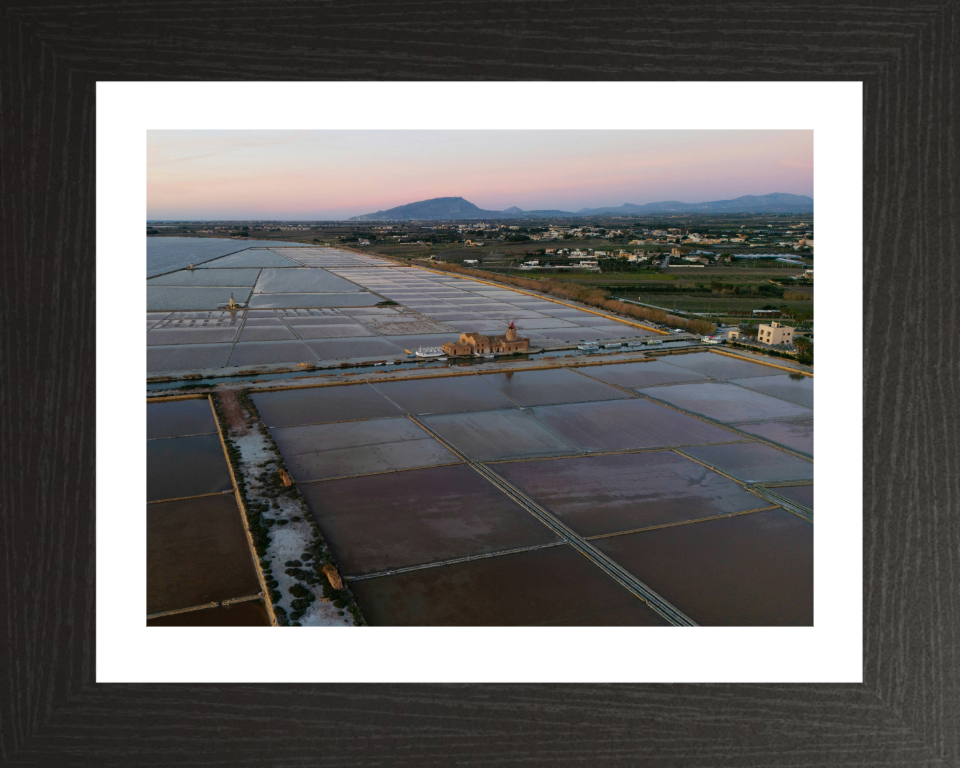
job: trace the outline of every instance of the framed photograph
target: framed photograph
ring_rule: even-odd
[[[816,56],[785,37],[776,61],[761,61],[761,47],[656,55],[627,46],[613,72],[576,54],[521,63],[496,45],[481,79],[429,44],[378,82],[370,77],[411,41],[369,50],[340,8],[306,21],[325,33],[266,79],[281,44],[197,55],[187,83],[176,62],[149,54],[196,43],[185,30],[168,36],[158,10],[145,46],[80,52],[52,14],[8,8],[4,113],[18,115],[19,152],[5,146],[7,188],[19,190],[24,212],[9,220],[12,315],[35,318],[11,343],[5,379],[26,471],[9,482],[7,716],[0,718],[0,757],[12,764],[168,764],[188,749],[196,764],[272,761],[350,764],[600,760],[661,765],[950,765],[959,755],[952,638],[957,528],[950,515],[952,405],[941,382],[952,349],[896,319],[952,307],[944,221],[953,198],[947,8],[883,10],[901,32],[890,38],[869,8],[844,10],[809,34],[841,54]],[[105,42],[125,26],[123,14],[99,26],[79,15],[77,30]],[[699,11],[688,31],[733,28],[737,14],[708,19]],[[438,45],[458,31],[432,21]],[[133,321],[147,313],[147,343]]]

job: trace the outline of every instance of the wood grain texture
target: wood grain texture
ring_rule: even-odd
[[[0,8],[0,226],[5,264],[2,374],[3,534],[0,538],[0,764],[21,766],[508,765],[804,766],[954,766],[960,764],[960,447],[957,229],[960,218],[958,3],[864,0],[842,3],[570,2],[334,2],[219,0],[37,4],[16,0]],[[863,80],[865,84],[865,527],[865,681],[864,685],[540,686],[98,686],[94,684],[94,129],[95,80],[421,79],[448,80]]]

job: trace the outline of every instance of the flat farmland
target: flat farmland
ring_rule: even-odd
[[[813,301],[803,301],[787,300],[773,296],[723,296],[708,294],[692,294],[676,292],[658,293],[653,292],[633,293],[622,292],[615,295],[621,298],[657,306],[670,310],[680,310],[692,312],[726,313],[735,312],[751,312],[769,305],[778,308],[787,307],[791,310],[813,311]]]
[[[785,264],[783,268],[775,267],[724,266],[720,267],[706,266],[702,269],[696,268],[693,272],[683,269],[661,269],[657,266],[634,268],[622,272],[612,271],[597,273],[560,273],[555,278],[563,281],[570,281],[598,287],[634,285],[641,289],[645,284],[658,285],[676,283],[694,283],[715,280],[733,283],[748,281],[782,280],[801,273],[801,269]],[[525,271],[517,273],[529,277],[532,273]],[[564,263],[561,258],[557,263]]]

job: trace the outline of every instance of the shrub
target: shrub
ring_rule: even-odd
[[[307,598],[298,598],[291,601],[291,608],[298,612],[301,615],[307,611],[312,600]]]

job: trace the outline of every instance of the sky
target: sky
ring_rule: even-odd
[[[567,210],[665,201],[700,202],[780,192],[813,196],[813,131],[691,130],[687,131],[527,130],[447,130],[197,131],[167,130],[147,132],[148,220],[264,219],[279,220],[343,219],[434,197],[459,196],[488,211],[510,208]]]

